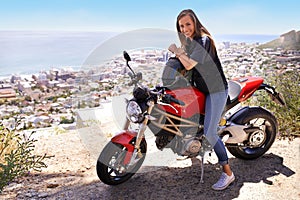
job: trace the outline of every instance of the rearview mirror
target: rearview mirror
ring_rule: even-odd
[[[126,51],[123,51],[123,55],[125,59],[127,62],[131,61],[131,59],[129,55]]]

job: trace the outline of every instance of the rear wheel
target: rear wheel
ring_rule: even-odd
[[[227,147],[227,148],[231,154],[238,158],[250,160],[251,159],[255,159],[263,155],[270,148],[274,141],[276,137],[277,131],[277,122],[275,117],[268,111],[261,108],[250,108],[246,116],[240,121],[234,121],[235,123],[248,126],[253,132],[249,133],[249,137],[247,143],[248,147]]]
[[[105,146],[98,159],[97,162],[96,168],[99,179],[104,183],[110,185],[117,185],[122,183],[126,181],[132,177],[141,166],[145,158],[146,154],[146,142],[144,139],[141,143],[141,151],[143,155],[144,156],[133,165],[129,167],[128,165],[124,164],[125,157],[127,153],[127,148],[120,144],[117,144],[110,142]]]

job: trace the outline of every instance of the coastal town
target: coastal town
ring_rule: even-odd
[[[77,118],[77,112],[82,109],[101,107],[103,102],[107,101],[110,97],[131,92],[133,86],[129,86],[130,80],[128,74],[129,70],[122,55],[120,54],[109,61],[92,68],[83,66],[80,70],[75,71],[70,67],[49,70],[30,75],[14,75],[0,80],[0,122],[6,128],[10,129],[23,130],[59,126],[65,129],[72,129],[76,128]],[[252,76],[260,76],[265,77],[269,72],[280,74],[292,70],[300,71],[300,50],[286,50],[279,48],[259,48],[260,44],[222,42],[217,45],[219,57],[223,65],[224,71],[228,79],[235,77]],[[135,51],[129,52],[132,60],[130,64],[136,72],[142,72],[143,76],[143,84],[152,87],[161,84],[161,74],[167,60],[172,54],[166,50],[158,49],[141,49]]]

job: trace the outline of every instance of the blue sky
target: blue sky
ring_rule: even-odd
[[[193,9],[197,14],[200,20],[212,34],[281,34],[291,30],[300,30],[300,14],[299,9],[300,5],[299,0],[287,0],[283,1],[271,0],[179,0],[151,0],[147,1],[135,0],[120,1],[112,0],[101,1],[99,0],[0,0],[0,30],[43,30],[76,31],[106,31],[121,32],[144,28],[161,28],[175,31],[175,21],[178,14],[182,9],[189,8]]]

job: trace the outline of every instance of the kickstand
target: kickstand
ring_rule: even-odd
[[[203,176],[204,178],[204,160],[205,152],[204,154],[201,158],[201,174],[200,183],[204,183]]]

